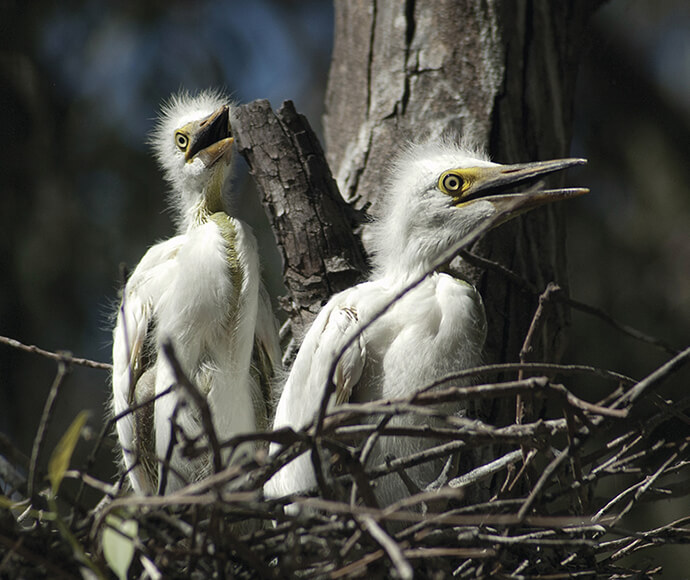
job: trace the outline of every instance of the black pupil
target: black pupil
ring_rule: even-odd
[[[451,190],[456,190],[459,186],[459,181],[456,177],[450,176],[446,178],[446,187]]]
[[[178,145],[182,146],[183,147],[185,146],[187,141],[185,136],[181,135],[178,135]]]

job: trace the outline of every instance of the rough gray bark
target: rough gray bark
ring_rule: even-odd
[[[324,302],[332,295],[353,285],[359,281],[366,269],[366,259],[359,240],[353,233],[356,217],[355,212],[343,200],[332,177],[322,149],[307,120],[296,111],[292,102],[288,101],[274,114],[269,101],[261,100],[238,108],[234,129],[239,151],[244,155],[260,191],[283,259],[283,277],[291,297],[283,305],[291,318],[293,335],[299,337],[311,322]]]
[[[416,2],[412,0],[338,0],[336,6],[335,44],[326,100],[325,132],[328,160],[346,199],[359,209],[369,203],[374,214],[386,165],[401,143],[448,131],[461,133],[487,149],[495,161],[509,163],[567,156],[571,134],[574,82],[585,23],[598,2],[441,0],[437,2]],[[563,216],[568,204],[555,204],[501,227],[478,244],[474,251],[519,273],[542,288],[551,280],[566,286]],[[502,275],[463,265],[462,272],[482,291],[489,321],[489,336],[486,348],[487,360],[516,360],[536,304],[536,297],[517,291]],[[534,358],[553,360],[560,356],[567,314],[562,310],[553,313]]]

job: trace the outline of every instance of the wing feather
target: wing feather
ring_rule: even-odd
[[[358,384],[366,361],[366,345],[361,333],[354,341],[342,354],[336,366],[334,377],[334,381],[336,389],[335,396],[335,404],[339,405],[349,401],[354,387]],[[323,337],[324,342],[332,341],[334,348],[334,356],[338,356],[342,351],[346,343],[359,329],[359,319],[357,311],[353,306],[337,308],[332,314]]]
[[[260,389],[259,395],[254,402],[258,430],[268,429],[272,406],[273,397],[272,390],[276,374],[281,365],[281,356],[277,324],[273,315],[271,302],[265,287],[261,283],[259,293],[259,299],[251,368],[252,373]]]
[[[153,369],[156,363],[155,322],[153,306],[169,282],[172,263],[180,245],[179,238],[173,238],[150,248],[125,284],[113,334],[113,374],[112,379],[114,415],[118,415],[135,405],[153,397],[155,390],[155,381]],[[136,491],[150,493],[156,492],[157,468],[153,424],[153,403],[137,412],[127,414],[116,422],[116,428],[123,451],[124,466],[130,472],[130,479]]]
[[[333,379],[336,389],[330,404],[342,404],[349,400],[361,377],[366,361],[366,346],[364,336],[358,336],[350,346],[345,348],[348,341],[361,328],[357,308],[348,303],[349,290],[331,299],[318,315],[305,337],[296,358],[277,407],[274,427],[291,426],[295,428],[301,428],[313,419],[319,408],[322,395],[328,380],[328,375],[336,357],[340,357],[336,366]]]
[[[333,297],[319,314],[305,336],[285,385],[276,409],[274,429],[285,427],[300,429],[313,421],[319,408],[335,357],[340,357],[334,372],[335,392],[328,405],[338,405],[349,401],[358,385],[366,362],[366,345],[364,336],[360,335],[346,348],[347,342],[360,330],[360,320],[353,292],[357,289],[350,289]],[[268,495],[275,497],[311,488],[315,483],[314,473],[308,454],[303,454],[286,465],[267,482],[265,489]],[[280,446],[274,443],[271,447],[271,453],[276,453]]]

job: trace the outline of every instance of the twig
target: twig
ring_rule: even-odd
[[[678,350],[661,339],[653,337],[627,325],[619,322],[603,310],[586,304],[561,293],[554,294],[554,299],[575,309],[591,315],[600,319],[619,331],[637,340],[654,346],[672,355],[678,354]],[[536,295],[540,294],[540,290],[521,276],[499,263],[476,255],[464,250],[458,254],[466,261],[482,268],[496,272],[502,275],[521,289]]]
[[[387,464],[381,464],[367,471],[372,479],[386,475],[391,472],[410,468],[432,460],[446,457],[450,454],[461,450],[467,446],[467,442],[454,440],[447,443],[412,454],[406,457],[394,460]],[[494,435],[504,434],[507,443],[519,443],[519,433],[515,432],[516,428],[528,427],[530,432],[528,436],[535,436],[543,431],[543,435],[565,430],[567,425],[563,419],[521,426],[513,425],[495,430]]]
[[[464,442],[465,446],[473,447],[489,444],[519,444],[523,442],[533,440],[546,435],[552,435],[558,432],[565,432],[567,428],[566,421],[562,420],[551,420],[547,423],[539,421],[524,425],[511,424],[505,427],[499,428],[476,421],[470,421],[473,425],[464,426],[460,429],[452,427],[447,428],[425,426],[400,426],[390,427],[385,430],[384,435],[388,437],[406,437],[432,439],[444,439],[453,442]],[[375,431],[375,427],[371,425],[359,425],[355,425],[339,427],[332,432],[338,437],[359,438],[367,436]],[[424,454],[434,451],[436,447],[430,447],[419,454]],[[390,465],[397,464],[405,458],[398,458],[391,461]],[[426,456],[428,460],[435,458],[435,454]]]
[[[635,492],[634,496],[618,515],[614,521],[614,523],[620,520],[632,507],[634,503],[640,499],[640,498],[664,472],[670,463],[676,460],[680,454],[685,450],[688,444],[684,443],[678,450],[671,454],[653,474],[645,479]]]
[[[408,498],[398,503],[396,507],[390,506],[384,509],[378,509],[361,506],[351,506],[347,503],[330,501],[319,498],[293,498],[294,501],[306,507],[325,511],[334,514],[347,514],[353,517],[367,515],[378,521],[388,520],[406,522],[417,522],[428,521],[436,525],[440,522],[450,526],[513,526],[523,524],[540,528],[549,528],[560,529],[580,526],[591,526],[596,525],[587,517],[561,516],[526,516],[522,519],[516,514],[476,514],[472,515],[446,514],[439,514],[427,515],[417,512],[400,509],[400,507],[412,506],[435,497],[440,497],[444,495],[437,492],[430,493],[422,491],[419,498]],[[596,529],[601,530],[601,525],[607,524],[609,520],[598,523]],[[446,493],[449,497],[458,497],[458,492]]]
[[[383,557],[384,553],[384,550],[378,550],[361,558],[361,559],[351,563],[333,572],[329,577],[334,580],[347,576],[352,576],[358,573],[363,569],[365,569],[371,563]]]
[[[557,454],[556,458],[546,467],[534,486],[518,512],[517,516],[519,520],[523,520],[528,512],[531,508],[538,495],[546,484],[548,480],[551,476],[564,460],[568,457],[570,448],[566,447],[564,450]]]
[[[637,384],[637,380],[615,372],[585,365],[566,365],[554,363],[501,363],[467,369],[450,374],[419,389],[418,393],[426,392],[444,384],[472,377],[510,372],[524,371],[562,374],[587,374],[614,381],[630,386]]]
[[[169,438],[165,455],[163,458],[158,457],[160,464],[160,474],[157,492],[164,495],[167,488],[169,473],[172,469],[171,462],[177,440],[176,418],[180,408],[180,401],[178,400],[175,405],[170,420]]]
[[[4,336],[0,336],[0,344],[5,344],[11,347],[58,361],[68,361],[73,364],[103,370],[112,370],[112,365],[105,363],[94,361],[85,358],[73,357],[69,352],[52,352],[38,347],[34,345],[26,345],[15,339],[9,338]]]
[[[412,579],[414,575],[412,567],[404,556],[400,547],[376,522],[371,516],[366,515],[356,519],[361,522],[364,530],[369,533],[384,550],[393,564],[399,577],[403,579]]]
[[[485,465],[483,465],[463,475],[453,479],[447,484],[451,487],[461,487],[476,483],[490,476],[503,469],[508,465],[519,461],[523,455],[521,450],[515,450]]]
[[[376,428],[367,439],[362,447],[360,454],[360,461],[362,466],[366,466],[369,458],[374,449],[376,444],[380,438],[383,430],[393,417],[389,415],[383,417],[378,423]],[[353,505],[356,498],[357,488],[357,482],[353,483],[351,495],[351,502]]]
[[[538,305],[529,327],[519,354],[520,362],[523,364],[527,362],[527,358],[533,351],[533,343],[536,333],[542,329],[544,322],[544,317],[546,306],[553,295],[561,292],[561,288],[553,282],[550,282],[543,293],[539,296]],[[533,413],[533,407],[531,394],[525,397],[519,392],[516,397],[516,402],[515,421],[519,424],[525,421],[530,421]],[[518,381],[524,378],[524,369],[520,369],[518,376]]]
[[[173,370],[177,382],[185,391],[192,400],[199,410],[202,423],[212,451],[214,472],[217,473],[221,471],[223,466],[222,461],[221,449],[215,429],[212,414],[208,402],[198,389],[185,374],[176,356],[171,342],[167,340],[162,343],[162,349]]]
[[[565,303],[571,307],[594,316],[602,320],[619,331],[642,342],[652,345],[664,351],[668,354],[675,355],[679,353],[679,350],[659,338],[653,337],[627,325],[617,321],[603,310],[586,304],[561,294],[556,296],[556,299]]]
[[[82,471],[87,474],[93,467],[97,459],[97,455],[102,446],[105,439],[119,420],[130,414],[131,414],[144,407],[153,404],[157,400],[169,394],[173,390],[172,386],[157,394],[129,407],[120,413],[111,418],[103,425],[87,459]],[[81,480],[74,502],[74,507],[82,512],[81,500],[85,487],[85,481]]]
[[[67,470],[63,476],[67,479],[73,479],[82,481],[91,488],[100,491],[104,496],[115,497],[117,490],[117,486],[102,481],[80,470]]]
[[[70,370],[70,359],[68,354],[64,354],[58,361],[58,367],[56,375],[47,397],[32,448],[29,471],[28,482],[28,494],[29,498],[34,499],[37,467],[38,460],[48,426],[52,417],[59,390]]]
[[[666,379],[678,370],[690,360],[690,346],[675,356],[669,361],[642,380],[629,391],[620,397],[612,406],[613,408],[620,407],[627,404],[631,404],[648,389],[653,388]]]

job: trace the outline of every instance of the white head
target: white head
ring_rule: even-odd
[[[374,252],[375,275],[417,275],[428,269],[431,263],[485,220],[503,213],[500,224],[540,204],[585,193],[585,189],[534,190],[522,193],[515,192],[518,185],[570,166],[586,163],[581,159],[568,159],[513,165],[500,165],[489,161],[485,155],[447,138],[436,138],[425,143],[409,145],[392,166],[388,183],[381,205],[381,218],[373,225],[371,239]],[[518,211],[514,211],[517,198],[521,198]]]
[[[221,92],[205,91],[192,96],[187,92],[174,95],[162,108],[160,116],[151,138],[151,142],[158,161],[172,190],[172,199],[178,213],[178,221],[182,229],[186,229],[206,213],[211,213],[223,210],[222,197],[223,186],[230,177],[233,138],[231,132],[233,107]]]

